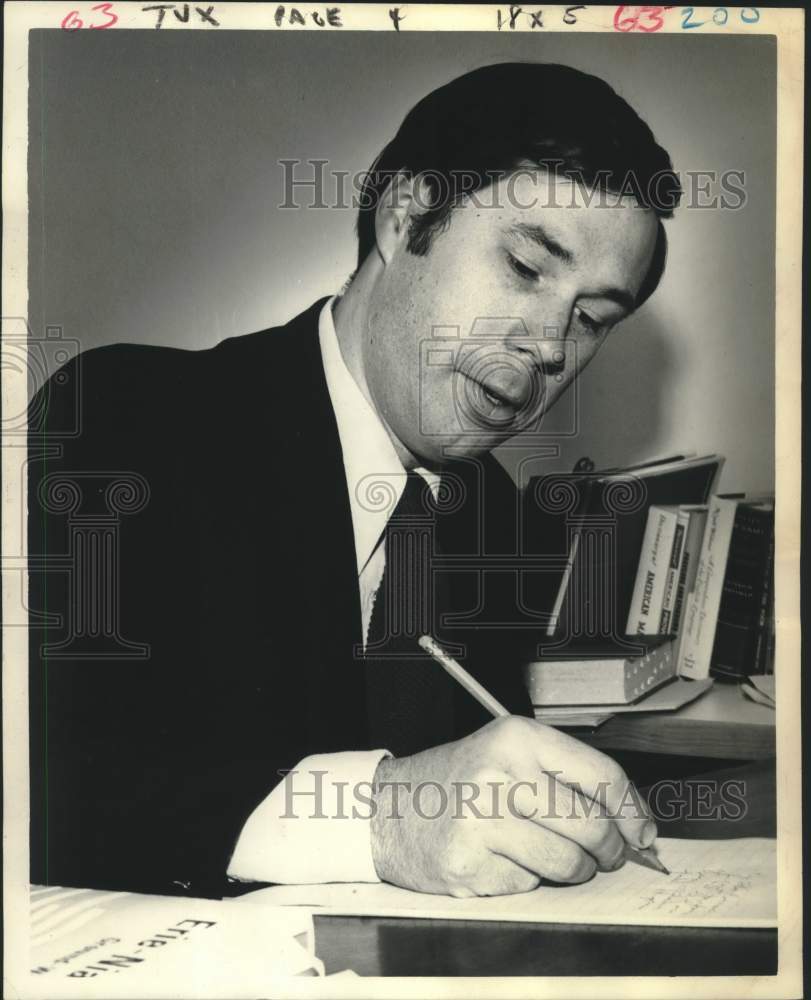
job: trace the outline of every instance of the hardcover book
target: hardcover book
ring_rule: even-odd
[[[706,678],[709,674],[716,627],[726,572],[730,543],[739,500],[713,497],[708,507],[708,515],[698,564],[694,589],[687,602],[677,668],[680,675],[696,680]]]
[[[649,508],[647,523],[640,553],[635,583],[625,630],[626,635],[659,634],[663,610],[678,525],[678,508],[654,505]]]
[[[774,510],[770,504],[739,503],[735,516],[711,659],[711,674],[721,676],[742,677],[757,672],[758,630],[765,624],[770,572],[769,555],[774,529]]]
[[[642,655],[630,657],[621,651],[607,656],[602,644],[595,645],[592,650],[585,648],[579,658],[535,661],[527,665],[526,678],[531,701],[536,706],[562,706],[612,704],[627,704],[637,701],[675,677],[674,641],[658,636],[646,639]]]

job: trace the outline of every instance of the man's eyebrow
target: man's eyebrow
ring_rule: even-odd
[[[541,246],[553,256],[566,264],[571,264],[574,259],[574,255],[549,235],[541,225],[519,222],[510,227],[511,232],[536,243]]]
[[[546,249],[551,255],[567,264],[573,263],[574,259],[573,253],[564,247],[548,234],[541,225],[519,222],[510,227],[510,232],[534,242]],[[604,298],[614,302],[620,306],[629,314],[635,310],[637,305],[635,296],[621,288],[608,287],[597,292],[592,293],[590,297],[599,298]]]
[[[636,298],[628,291],[618,288],[611,287],[592,293],[590,297],[607,299],[614,302],[622,307],[629,314],[633,312],[637,306]]]

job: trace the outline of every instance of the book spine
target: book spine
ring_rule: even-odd
[[[711,674],[719,676],[743,677],[755,671],[755,651],[760,608],[762,603],[769,539],[773,517],[771,510],[755,508],[741,502],[736,512],[720,605],[711,661]]]
[[[764,674],[769,672],[767,658],[768,642],[770,623],[771,606],[773,598],[774,574],[774,551],[775,543],[774,526],[772,522],[770,534],[768,550],[761,590],[761,600],[758,617],[758,624],[753,659],[755,673]]]
[[[654,504],[649,511],[626,627],[626,635],[657,634],[659,625],[674,536],[678,517],[677,512]]]
[[[681,567],[683,561],[686,535],[686,531],[689,523],[689,515],[685,512],[678,512],[669,568],[667,573],[662,610],[659,626],[659,634],[665,635],[672,631],[672,624]]]
[[[672,624],[672,632],[680,636],[685,604],[694,587],[700,551],[702,543],[707,514],[706,508],[690,510],[689,515],[689,524],[685,540],[684,554],[678,587],[677,597]]]
[[[691,679],[703,679],[708,677],[730,543],[738,501],[713,497],[709,506],[706,526],[696,573],[695,587],[688,601],[683,626],[683,634],[679,652],[678,674]]]
[[[677,591],[671,623],[671,630],[674,635],[679,635],[685,598],[686,580],[686,576],[691,564],[691,555],[690,551],[685,551],[682,564],[679,580],[677,586]],[[695,553],[693,553],[692,558],[695,559]]]
[[[769,613],[767,620],[767,638],[766,643],[764,672],[767,674],[774,674],[775,670],[776,642],[775,616],[774,599],[774,588],[772,588]]]
[[[675,675],[675,653],[673,641],[668,641],[648,650],[644,656],[626,660],[626,667],[624,701],[628,704],[633,703],[660,686]]]

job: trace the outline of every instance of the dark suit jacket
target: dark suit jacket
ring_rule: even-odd
[[[319,303],[283,327],[232,339],[200,352],[123,344],[89,351],[58,373],[32,403],[30,425],[29,521],[31,637],[31,758],[32,880],[49,883],[221,896],[229,858],[246,817],[279,780],[279,773],[309,753],[368,748],[363,671],[353,653],[362,636],[352,525],[338,434],[326,387],[317,336]],[[494,459],[454,466],[470,487],[463,509],[437,519],[444,550],[478,557],[480,512],[487,505],[484,553],[515,552],[516,491]],[[527,713],[530,707],[504,632],[478,627],[482,609],[449,637],[469,643],[466,664],[512,711]],[[455,731],[460,736],[489,721],[487,715],[465,692],[455,692]],[[475,610],[481,591],[474,569],[453,575],[456,608]]]

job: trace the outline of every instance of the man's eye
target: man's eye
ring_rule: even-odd
[[[608,327],[601,319],[594,317],[578,308],[576,314],[578,320],[591,334],[600,334]]]
[[[507,256],[509,264],[513,271],[522,278],[529,281],[534,281],[539,277],[538,272],[513,256],[512,254],[508,253]]]

